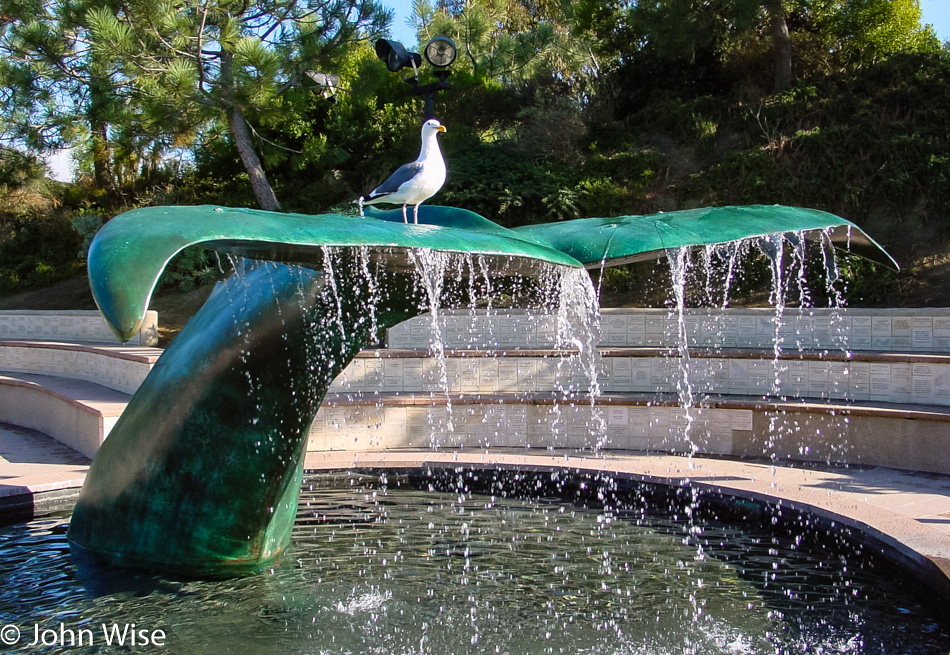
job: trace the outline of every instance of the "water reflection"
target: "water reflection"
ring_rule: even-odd
[[[170,580],[145,572],[77,566],[65,539],[66,516],[51,517],[0,530],[3,584],[0,588],[0,622],[18,624],[26,640],[34,625],[94,630],[95,646],[69,652],[128,652],[128,648],[103,643],[101,624],[130,624],[167,633],[165,653],[812,653],[944,653],[950,645],[950,632],[890,565],[854,545],[813,530],[767,531],[725,520],[720,507],[688,510],[690,495],[661,492],[631,495],[596,492],[593,485],[576,481],[552,485],[550,477],[481,475],[487,495],[471,493],[475,476],[453,475],[423,479],[426,491],[415,490],[419,481],[391,476],[384,487],[377,476],[315,477],[305,483],[291,550],[262,575],[219,581]],[[750,504],[737,510],[770,525],[769,516]],[[533,490],[534,499],[502,496],[521,490]],[[63,652],[58,645],[18,652]]]

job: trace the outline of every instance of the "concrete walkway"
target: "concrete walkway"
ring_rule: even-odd
[[[421,450],[366,452],[308,452],[305,468],[315,471],[361,468],[499,468],[543,471],[562,469],[582,473],[604,472],[646,482],[679,485],[687,481],[703,489],[755,500],[781,502],[783,506],[809,512],[854,528],[892,548],[923,573],[943,571],[943,579],[938,585],[950,596],[950,476],[882,468],[802,467],[780,466],[733,460],[683,457],[612,451],[596,457],[553,451],[532,452],[521,449],[494,449],[487,451],[436,452]],[[36,508],[45,495],[77,494],[88,469],[89,459],[39,432],[0,423],[0,508],[30,505]]]

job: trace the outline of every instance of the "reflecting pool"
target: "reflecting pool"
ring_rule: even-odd
[[[683,653],[859,653],[946,654],[950,648],[950,627],[922,588],[896,567],[858,543],[801,518],[785,520],[750,503],[695,503],[689,490],[619,489],[608,481],[552,480],[550,475],[451,474],[322,475],[305,479],[291,550],[261,575],[229,580],[191,581],[163,578],[152,573],[100,567],[73,559],[65,536],[69,515],[53,515],[0,529],[0,623],[21,629],[20,652],[118,652],[299,654],[338,653],[512,653],[678,654]],[[132,624],[148,638],[161,630],[163,646],[118,643],[123,628]],[[44,633],[47,644],[26,645]],[[60,641],[84,638],[82,646]]]

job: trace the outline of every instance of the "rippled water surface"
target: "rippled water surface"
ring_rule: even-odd
[[[926,596],[906,575],[856,546],[828,544],[799,536],[780,537],[720,522],[650,517],[632,501],[627,509],[589,508],[555,499],[525,500],[470,494],[380,487],[372,478],[311,478],[304,486],[292,550],[261,575],[222,581],[179,581],[126,570],[76,566],[65,537],[69,517],[54,516],[0,529],[0,625],[16,625],[21,632],[20,652],[117,652],[294,654],[299,653],[572,653],[664,654],[683,653],[857,653],[946,654],[950,648],[950,631]],[[101,626],[133,624],[136,630],[164,631],[164,647],[108,645]],[[60,625],[94,643],[70,647]],[[34,625],[47,630],[47,645],[25,646],[36,635]]]

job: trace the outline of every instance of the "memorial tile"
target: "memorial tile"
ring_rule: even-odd
[[[912,402],[916,404],[934,404],[934,380],[937,366],[932,364],[922,363],[914,363],[912,367]]]
[[[849,364],[849,399],[859,401],[865,401],[870,400],[871,386],[871,364],[867,362],[850,361]],[[889,387],[889,380],[887,384]]]
[[[828,362],[819,360],[818,361],[808,361],[807,386],[807,396],[815,398],[828,398],[830,393],[830,374]]]
[[[932,390],[933,403],[944,406],[950,406],[950,366],[946,365],[937,365],[935,368],[933,379]]]
[[[912,368],[910,363],[895,363],[890,364],[891,372],[891,387],[890,402],[903,403],[907,403],[911,402],[913,385],[912,380]]]
[[[728,360],[728,394],[745,395],[750,393],[750,360],[737,358]]]
[[[518,370],[518,361],[514,358],[503,358],[498,361],[498,391],[502,393],[514,393],[523,390],[530,390],[530,387],[522,387],[519,385]]]
[[[849,343],[850,348],[856,350],[864,350],[873,348],[873,340],[872,317],[868,316],[851,316],[851,331]]]
[[[887,363],[870,363],[870,401],[891,402],[891,365]]]
[[[604,362],[609,362],[610,368],[610,375],[604,386],[605,389],[621,392],[628,392],[634,390],[633,379],[633,363],[630,357],[611,357],[609,358],[604,358]]]
[[[404,380],[404,360],[401,358],[391,358],[383,360],[383,389],[386,391],[399,391],[403,390]]]
[[[845,362],[828,362],[829,378],[829,397],[833,399],[846,399],[849,397],[850,387],[849,363]]]
[[[913,332],[912,341],[912,346],[915,351],[928,351],[933,349],[934,343],[934,331],[933,318],[929,316],[914,316],[912,319],[912,328]]]
[[[645,345],[646,331],[646,318],[642,315],[627,315],[627,338],[626,345],[634,347]],[[950,333],[947,334],[948,338],[950,338]]]

